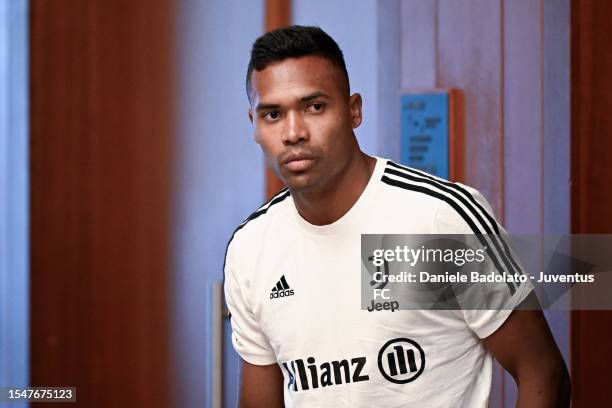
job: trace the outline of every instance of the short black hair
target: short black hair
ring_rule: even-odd
[[[260,71],[264,69],[270,64],[290,58],[294,58],[306,56],[318,56],[326,59],[340,69],[346,81],[347,93],[350,93],[350,83],[342,51],[336,42],[320,28],[315,26],[304,26],[295,25],[271,31],[257,38],[252,47],[251,56],[248,67],[246,81],[246,89],[247,95],[250,101],[251,79],[253,70]]]

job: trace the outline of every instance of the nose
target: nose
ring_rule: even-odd
[[[301,142],[307,141],[309,138],[308,130],[306,124],[302,115],[298,113],[294,112],[290,112],[287,117],[286,124],[283,134],[283,143],[287,145],[294,144]]]

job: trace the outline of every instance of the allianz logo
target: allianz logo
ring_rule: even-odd
[[[287,388],[292,392],[311,390],[315,390],[319,388],[365,381],[370,380],[370,375],[364,371],[368,359],[364,356],[359,357],[319,362],[313,357],[282,362],[281,365],[287,375]],[[386,342],[380,349],[377,358],[377,366],[381,376],[390,382],[397,384],[406,384],[414,381],[424,372],[426,360],[423,348],[414,339],[404,338],[396,338]]]
[[[330,386],[369,380],[369,376],[361,373],[366,363],[366,357],[358,357],[350,359],[338,360],[334,360],[317,364],[315,357],[308,357],[305,364],[304,359],[298,359],[288,362],[283,362],[282,365],[287,373],[289,378],[287,386],[290,390],[296,391],[314,389]]]

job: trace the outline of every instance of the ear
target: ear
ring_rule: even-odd
[[[352,128],[354,129],[360,126],[362,122],[362,99],[360,93],[355,93],[349,97],[349,108],[351,112],[352,122]]]
[[[249,108],[248,112],[248,116],[251,123],[254,124],[254,118],[252,108]],[[253,138],[255,142],[259,144],[259,140],[258,133],[256,129],[253,129]]]

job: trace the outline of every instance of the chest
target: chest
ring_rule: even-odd
[[[389,308],[369,308],[362,303],[362,291],[369,283],[369,279],[364,278],[365,268],[361,253],[361,239],[358,235],[340,240],[328,239],[302,239],[298,241],[286,240],[279,243],[275,251],[263,252],[255,264],[257,276],[254,311],[257,319],[280,361],[292,360],[297,357],[337,358],[344,355],[376,355],[381,345],[390,339],[405,337],[417,339],[422,343],[437,338],[437,348],[447,339],[456,342],[455,335],[465,329],[464,323],[449,312],[433,313],[425,311],[393,311]]]

